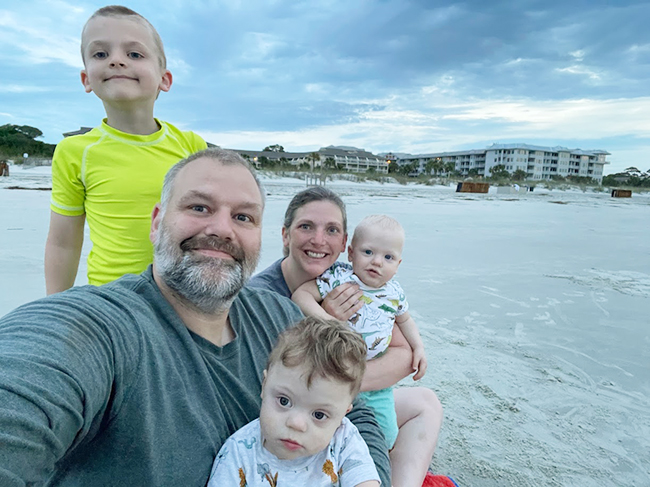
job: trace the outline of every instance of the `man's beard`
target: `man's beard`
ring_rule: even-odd
[[[259,258],[259,251],[252,255],[247,255],[242,248],[218,237],[192,237],[181,242],[180,248],[171,241],[170,233],[161,222],[157,240],[154,246],[154,260],[157,272],[163,282],[185,302],[202,313],[213,314],[226,309],[254,272]],[[222,251],[232,256],[234,260],[227,260],[205,256],[191,251],[199,248],[209,248]]]

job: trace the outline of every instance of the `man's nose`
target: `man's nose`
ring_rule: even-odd
[[[206,235],[210,235],[217,236],[223,239],[227,239],[232,240],[233,236],[233,221],[229,212],[225,211],[217,211],[207,219],[207,222],[205,230]]]
[[[301,412],[294,411],[289,414],[286,424],[289,428],[301,432],[305,432],[307,428],[307,421],[305,417]]]

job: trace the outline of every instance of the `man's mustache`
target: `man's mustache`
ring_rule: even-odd
[[[228,254],[237,262],[242,262],[245,258],[244,251],[239,247],[226,240],[216,237],[194,236],[182,241],[179,247],[185,252],[200,249],[210,249],[224,252]]]

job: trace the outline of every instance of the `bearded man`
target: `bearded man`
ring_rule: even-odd
[[[48,485],[137,486],[206,486],[214,457],[229,435],[259,415],[262,374],[268,354],[280,332],[302,317],[294,303],[274,293],[245,287],[258,262],[265,195],[253,170],[245,159],[230,151],[209,148],[178,163],[167,173],[160,202],[152,212],[151,239],[155,248],[153,265],[140,275],[129,275],[104,286],[74,288],[22,306],[0,319],[0,486]],[[349,415],[367,441],[383,482],[389,485],[390,469],[383,438],[370,410],[358,406]]]

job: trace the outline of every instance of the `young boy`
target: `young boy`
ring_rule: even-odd
[[[208,487],[244,485],[249,487],[302,486],[316,487],[338,485],[343,486],[379,487],[379,477],[367,447],[355,426],[345,417],[360,387],[365,368],[366,346],[359,335],[341,322],[310,317],[304,319],[281,334],[269,357],[262,387],[260,417],[234,433],[223,445],[214,462]]]
[[[193,153],[206,148],[206,143],[196,134],[179,130],[170,124],[155,119],[153,113],[154,103],[160,92],[170,90],[173,75],[166,69],[166,60],[161,39],[154,28],[144,17],[125,7],[109,6],[97,10],[85,24],[81,38],[81,53],[85,68],[81,72],[81,81],[87,93],[94,92],[102,101],[107,115],[102,124],[86,134],[66,138],[58,144],[53,158],[52,179],[51,221],[45,252],[45,273],[47,294],[51,294],[72,287],[76,277],[84,236],[84,220],[88,220],[92,249],[88,259],[88,283],[97,285],[112,281],[127,273],[140,273],[152,260],[153,250],[149,238],[151,212],[160,195],[164,175],[173,164]]]
[[[373,215],[365,218],[357,225],[348,252],[348,258],[352,265],[337,262],[317,279],[303,284],[293,293],[292,298],[307,315],[332,319],[318,304],[332,289],[346,282],[356,282],[363,292],[362,299],[365,303],[358,313],[349,319],[349,325],[363,336],[368,348],[367,360],[378,357],[386,351],[390,342],[393,326],[397,324],[413,350],[413,361],[414,379],[418,380],[425,374],[427,365],[423,343],[415,323],[408,313],[408,304],[401,286],[393,279],[401,262],[401,256],[405,237],[403,227],[394,219],[384,215]],[[393,447],[398,433],[397,419],[392,388],[360,393],[368,406],[373,410],[384,433],[389,449]]]

